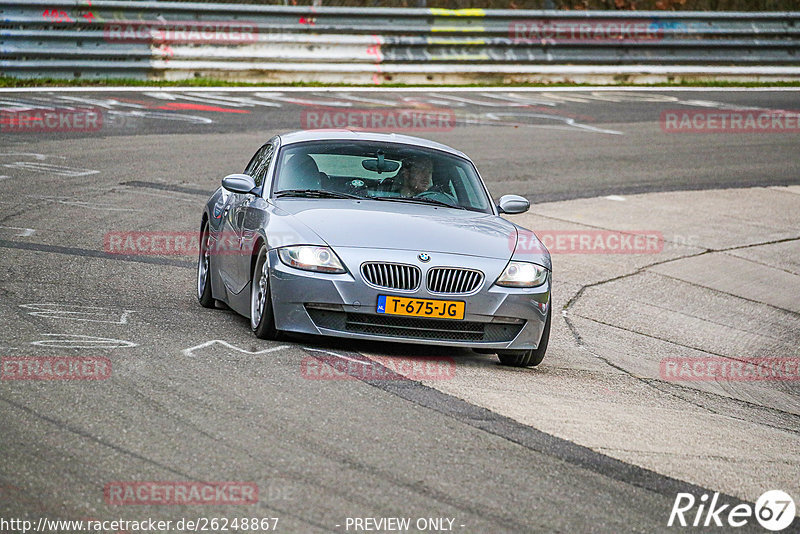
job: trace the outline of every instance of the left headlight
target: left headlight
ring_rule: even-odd
[[[522,288],[529,288],[536,287],[543,284],[547,279],[548,270],[541,266],[532,263],[512,261],[507,266],[496,282],[498,286]]]
[[[291,267],[303,270],[335,274],[345,273],[346,271],[337,256],[329,247],[319,246],[290,246],[278,248],[278,255],[282,263]]]

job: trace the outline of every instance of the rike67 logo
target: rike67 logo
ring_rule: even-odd
[[[771,490],[762,494],[757,500],[754,506],[747,503],[741,503],[732,507],[728,504],[720,503],[720,494],[716,491],[711,498],[706,494],[701,495],[699,499],[690,493],[678,493],[675,500],[667,525],[685,527],[742,527],[751,522],[753,518],[764,528],[770,531],[777,532],[786,529],[793,523],[796,513],[796,506],[791,496],[782,490]]]

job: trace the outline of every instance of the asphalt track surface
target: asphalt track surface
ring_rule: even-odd
[[[458,119],[452,128],[411,133],[449,144],[472,156],[494,196],[521,193],[536,203],[608,195],[800,183],[799,134],[666,133],[659,123],[663,112],[672,110],[799,109],[800,93],[793,91],[493,92],[221,91],[165,91],[0,93],[0,108],[91,106],[103,111],[103,126],[95,131],[41,132],[0,130],[0,259],[0,353],[4,356],[101,356],[112,361],[112,377],[96,381],[0,381],[0,517],[70,519],[241,517],[278,517],[280,532],[346,532],[347,517],[452,518],[455,532],[670,532],[666,525],[677,491],[703,493],[703,488],[620,461],[411,380],[309,380],[300,369],[326,352],[357,359],[360,353],[445,355],[468,359],[473,353],[310,338],[265,343],[250,335],[247,320],[226,310],[205,310],[196,303],[194,258],[186,255],[154,256],[108,254],[103,237],[110,231],[192,231],[198,228],[202,204],[224,175],[241,171],[258,146],[274,134],[302,128],[309,109],[444,109]],[[259,486],[258,503],[241,506],[116,506],[104,501],[103,487],[117,481],[247,481]]]

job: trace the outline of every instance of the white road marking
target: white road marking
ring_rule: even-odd
[[[350,100],[357,102],[369,103],[383,106],[387,106],[392,107],[396,105],[396,101],[392,100],[380,99],[355,96],[345,93],[337,95],[339,99]]]
[[[555,125],[527,123],[517,122],[521,126],[545,129],[577,129],[590,132],[617,135],[623,135],[625,133],[615,130],[600,128],[577,122],[575,119],[558,115],[554,115],[541,113],[517,112],[500,113],[494,112],[485,113],[486,118],[497,120],[499,125],[503,125],[501,117],[529,117],[557,121],[564,125]]]
[[[80,207],[97,211],[117,211],[136,212],[145,211],[135,208],[120,208],[104,204],[88,201],[75,200],[68,198],[51,197],[36,195],[26,195],[29,197],[53,201],[61,204]]]
[[[616,195],[610,195],[605,197],[606,199],[614,201],[626,201],[626,198]]]
[[[80,348],[103,349],[130,348],[138,345],[132,342],[121,340],[84,335],[70,334],[42,334],[46,337],[52,338],[32,342],[29,344],[43,347],[62,348]]]
[[[15,237],[28,237],[34,234],[37,230],[30,228],[26,228],[7,226],[0,226],[0,229],[19,230],[19,233],[15,234]]]
[[[99,211],[116,211],[139,212],[144,210],[133,208],[120,208],[107,204],[103,204],[91,201],[86,201],[73,199],[40,195],[26,195],[27,197],[47,200],[66,205],[74,206]]]
[[[288,348],[288,345],[282,345],[257,351],[251,351],[237,347],[223,340],[211,340],[183,350],[182,353],[187,356],[193,356],[195,352],[207,347],[218,345],[223,346],[240,353],[254,355],[259,355],[273,352]]]
[[[174,101],[179,100],[185,100],[203,103],[207,105],[240,106],[252,107],[256,105],[270,107],[282,107],[282,105],[244,97],[236,97],[220,95],[213,93],[207,93],[203,96],[194,96],[178,94],[171,92],[155,93],[149,92],[144,94],[155,99]],[[259,96],[256,92],[255,96]]]
[[[314,352],[319,352],[331,355],[338,357],[343,357],[341,358],[345,357],[335,352],[319,349],[316,349],[308,347],[303,347],[304,350],[306,350]]]
[[[480,100],[476,100],[472,98],[468,98],[451,95],[442,95],[441,98],[443,98],[464,104],[485,107],[501,108],[524,107],[530,107],[528,103],[504,101],[496,99],[494,101]],[[491,96],[487,95],[491,98]]]
[[[19,307],[30,310],[27,315],[64,320],[70,320],[105,323],[121,325],[127,324],[129,315],[136,312],[133,310],[88,306],[53,303],[32,303],[28,304],[21,304]],[[108,317],[113,313],[119,314],[117,317]]]
[[[9,101],[0,101],[0,103],[5,104],[5,106],[0,108],[0,112],[4,112],[14,114],[23,113],[35,110],[51,110],[56,109],[48,103],[47,105],[39,106],[34,107],[29,105],[26,105],[18,101],[17,102]]]
[[[22,169],[32,171],[59,175],[69,177],[74,177],[98,174],[99,170],[75,168],[45,163],[20,161],[9,164],[4,164],[4,167]]]
[[[211,93],[206,93],[204,98],[210,102],[227,106],[250,107],[258,106],[267,107],[275,107],[279,108],[283,106],[278,103],[261,100],[249,97],[239,97],[221,94]],[[181,95],[181,98],[192,99],[197,99],[197,97],[190,97],[185,95]]]
[[[97,211],[115,211],[138,212],[143,211],[143,210],[132,208],[121,208],[84,201],[77,201],[66,199],[52,199],[61,204],[80,207]]]
[[[179,121],[188,122],[196,124],[210,124],[214,122],[213,119],[196,115],[190,115],[169,111],[132,110],[110,110],[107,115],[113,115],[127,117]]]
[[[556,103],[550,100],[546,99],[532,97],[528,95],[517,95],[513,93],[509,93],[505,95],[500,95],[489,93],[484,93],[484,96],[500,100],[519,103],[531,106],[549,106],[553,107],[557,105]]]
[[[347,356],[343,355],[330,351],[318,349],[307,347],[303,347],[304,350],[323,353],[334,356],[341,359],[361,364],[370,363],[364,360],[360,360]],[[365,355],[362,355],[370,361],[374,361],[373,359]]]
[[[35,153],[21,153],[12,152],[8,153],[0,153],[0,157],[5,156],[29,156],[41,161],[47,159],[47,155]]]
[[[284,97],[280,92],[258,92],[254,95],[261,98],[299,105],[311,106],[334,107],[351,107],[353,103],[334,100],[313,100],[305,98]]]
[[[98,99],[78,97],[64,96],[59,95],[57,98],[63,101],[76,102],[80,104],[85,104],[90,106],[101,107],[107,109],[111,109],[116,106],[136,108],[142,109],[146,107],[144,105],[119,101],[113,98],[105,99]]]

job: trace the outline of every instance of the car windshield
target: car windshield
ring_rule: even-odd
[[[491,213],[489,199],[473,165],[466,159],[435,150],[409,145],[371,141],[327,141],[291,144],[281,149],[273,191],[274,197],[339,198],[357,198],[426,204]]]

